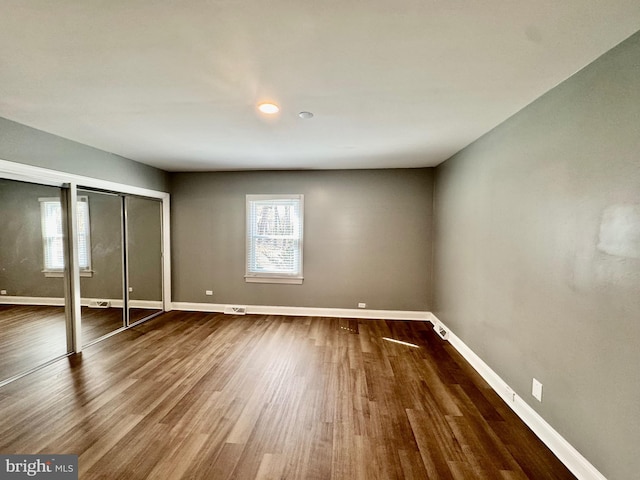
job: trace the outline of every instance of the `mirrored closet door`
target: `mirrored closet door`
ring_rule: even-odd
[[[0,386],[44,365],[161,313],[164,309],[163,224],[163,200],[96,189],[59,181],[59,174],[40,177],[10,171],[0,178]]]
[[[83,345],[87,345],[128,326],[149,318],[163,311],[162,246],[162,201],[154,199],[82,188],[78,190],[78,249],[79,253],[82,331]]]
[[[126,224],[126,244],[128,299],[129,315],[128,313],[129,324],[133,324],[163,311],[162,294],[163,287],[162,272],[162,204],[160,200],[133,196],[127,196],[125,200]]]
[[[65,306],[65,285],[67,278],[66,216],[64,206],[65,188],[0,178],[0,383],[67,354],[72,350]]]
[[[78,258],[80,274],[82,344],[86,345],[102,337],[125,327],[124,293],[123,210],[123,195],[86,189],[77,189],[78,241]]]

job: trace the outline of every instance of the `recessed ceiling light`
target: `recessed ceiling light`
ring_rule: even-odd
[[[299,112],[298,116],[303,119],[308,119],[313,118],[314,114],[312,112],[306,111],[302,111],[300,112]]]
[[[263,103],[259,105],[258,104],[258,109],[263,113],[271,115],[274,114],[278,113],[280,109],[277,104],[271,103]]]

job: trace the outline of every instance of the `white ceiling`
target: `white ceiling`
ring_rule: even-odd
[[[213,0],[2,0],[0,15],[0,116],[169,171],[210,170],[423,167],[440,163],[638,30],[640,26],[640,1],[636,0]],[[266,100],[276,101],[282,109],[277,118],[266,118],[256,111],[256,103]],[[316,116],[304,121],[296,115],[306,109]]]

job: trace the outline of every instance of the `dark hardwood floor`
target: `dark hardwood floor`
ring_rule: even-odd
[[[123,308],[92,308],[84,306],[81,307],[82,329],[82,336],[83,344],[86,344],[123,327]]]
[[[0,380],[8,378],[67,353],[65,318],[64,307],[49,306],[0,305]]]
[[[414,322],[268,316],[227,316],[219,314],[171,312],[89,347],[81,354],[49,366],[0,389],[0,453],[78,453],[81,479],[347,479],[473,479],[534,480],[574,478],[446,341],[440,340],[427,323]],[[416,347],[387,342],[386,337],[413,343]]]
[[[67,353],[65,314],[64,306],[0,305],[0,381],[21,373]],[[122,308],[96,308],[82,307],[83,343],[88,343],[116,330],[123,326]],[[156,312],[143,309],[130,309],[132,322]]]

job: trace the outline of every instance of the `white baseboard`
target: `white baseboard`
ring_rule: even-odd
[[[549,424],[530,406],[519,396],[515,394],[509,385],[461,340],[434,315],[430,313],[430,320],[434,325],[438,324],[448,331],[448,340],[451,344],[487,382],[505,402],[579,480],[607,480],[604,476],[581,454]]]
[[[65,306],[65,298],[47,297],[37,297],[15,296],[10,296],[2,295],[0,298],[0,304],[24,305],[43,306]]]
[[[146,309],[163,310],[163,301],[137,300],[129,300],[129,307],[132,308]]]
[[[297,316],[310,316],[331,317],[352,318],[398,320],[427,321],[431,319],[429,312],[423,311],[405,311],[383,310],[330,308],[300,307],[274,306],[246,305],[246,314],[252,314]],[[186,302],[172,302],[172,310],[193,311],[223,313],[227,304],[194,303]]]
[[[65,298],[47,297],[10,296],[1,295],[0,298],[0,304],[24,305],[43,306],[65,306]],[[130,300],[129,304],[131,308],[152,309],[163,309],[163,301]],[[107,299],[81,298],[81,306],[88,306],[90,302],[97,300],[105,300],[109,302],[111,307],[116,308],[122,308],[124,304],[123,299]]]

